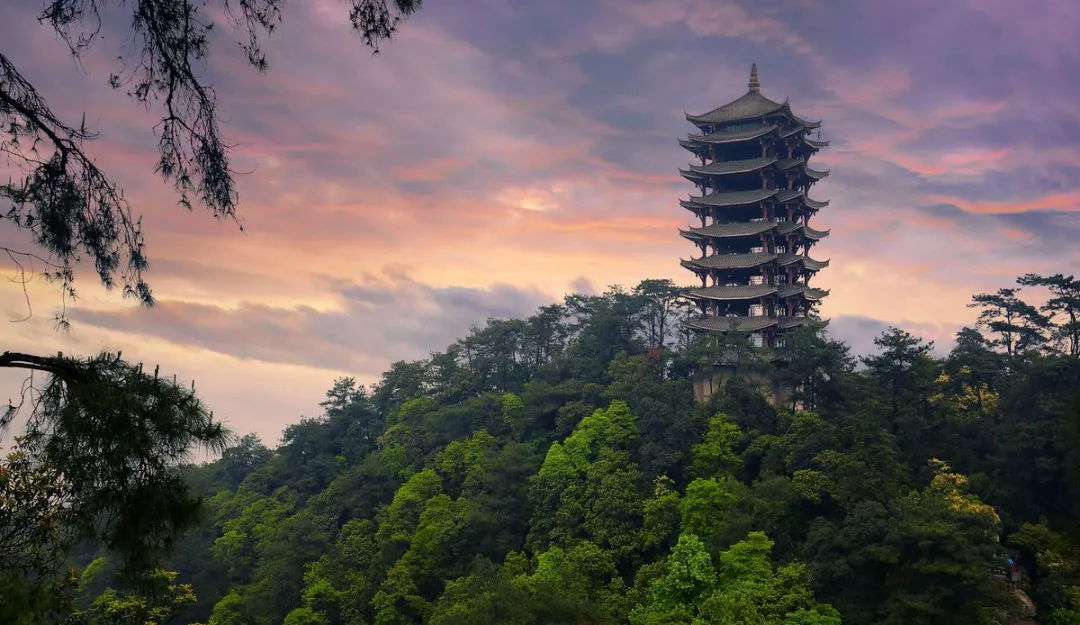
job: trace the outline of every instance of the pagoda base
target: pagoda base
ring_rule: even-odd
[[[708,375],[699,375],[693,380],[695,399],[696,403],[702,403],[708,400],[714,393],[722,390],[733,380],[737,379],[758,389],[766,399],[770,405],[776,408],[791,408],[794,389],[787,385],[777,384],[766,375],[760,373],[740,372],[730,369]],[[796,409],[802,408],[796,404]]]

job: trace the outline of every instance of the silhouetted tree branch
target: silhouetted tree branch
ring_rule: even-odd
[[[114,179],[98,168],[85,150],[86,142],[97,137],[81,122],[77,127],[59,120],[36,89],[0,51],[0,151],[20,176],[0,186],[0,197],[12,204],[2,215],[11,224],[32,234],[34,242],[56,266],[45,275],[61,284],[65,297],[74,297],[75,264],[88,257],[105,287],[121,285],[124,294],[150,306],[154,300],[143,273],[147,266],[140,223]],[[156,171],[177,190],[180,204],[191,209],[194,203],[202,204],[218,220],[236,220],[238,199],[230,157],[231,148],[221,136],[215,91],[198,69],[209,58],[208,35],[214,26],[212,5],[184,0],[139,0],[118,5],[131,11],[132,51],[120,60],[126,68],[109,76],[109,85],[126,91],[137,103],[160,110],[161,116],[154,128],[159,138]],[[101,11],[106,5],[100,0],[48,0],[38,20],[52,27],[77,59],[94,44],[102,27]],[[261,72],[268,66],[261,42],[281,22],[283,0],[220,0],[220,6],[233,28],[241,33],[241,45],[250,63]],[[379,44],[393,35],[401,21],[420,8],[421,0],[350,0],[349,21],[366,46],[377,52]]]

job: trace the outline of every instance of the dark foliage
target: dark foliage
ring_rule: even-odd
[[[493,321],[424,361],[395,364],[371,390],[341,379],[328,391],[324,416],[291,426],[275,451],[246,438],[219,461],[187,469],[188,480],[209,498],[210,523],[188,537],[170,564],[200,597],[196,604],[179,606],[171,622],[276,624],[539,623],[903,623],[948,624],[1008,621],[1025,611],[999,572],[1013,554],[1015,582],[1035,600],[1049,623],[1068,623],[1079,614],[1080,538],[1075,531],[1080,497],[1080,363],[1063,340],[1020,352],[965,328],[947,358],[937,358],[919,338],[892,328],[878,339],[878,351],[857,368],[844,346],[824,338],[821,326],[790,335],[782,356],[769,364],[736,340],[657,343],[657,312],[666,291],[650,281],[635,291],[574,298],[519,321]],[[695,403],[689,376],[729,371],[709,400]]]

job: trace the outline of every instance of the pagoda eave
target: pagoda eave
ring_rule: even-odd
[[[803,325],[813,320],[806,317],[779,317],[757,316],[733,316],[731,317],[709,317],[693,320],[688,320],[684,325],[692,330],[718,332],[757,332],[768,328],[787,329]]]
[[[779,127],[774,124],[767,124],[760,127],[747,130],[721,131],[705,134],[692,134],[688,136],[686,140],[679,140],[681,144],[687,143],[704,146],[721,144],[736,143],[756,139],[772,132]]]
[[[758,236],[777,227],[778,222],[771,220],[764,221],[738,222],[712,225],[704,227],[691,227],[687,230],[679,230],[684,237],[694,239],[704,239],[711,238],[720,239]]]
[[[698,259],[693,259],[683,262],[702,269],[751,269],[777,261],[778,254],[766,252],[752,252],[744,254],[715,254]]]
[[[739,301],[756,300],[779,292],[779,286],[763,284],[759,285],[717,286],[694,289],[688,292],[688,297],[698,300]]]
[[[773,197],[779,192],[775,189],[755,189],[757,190],[714,193],[704,196],[691,196],[686,200],[679,201],[686,208],[691,208],[690,204],[707,207],[739,206],[744,205],[751,205]]]
[[[687,178],[691,174],[714,176],[720,176],[751,173],[762,170],[777,162],[777,157],[769,157],[765,158],[757,158],[734,161],[723,161],[704,166],[689,164],[689,170],[680,170],[680,174]]]

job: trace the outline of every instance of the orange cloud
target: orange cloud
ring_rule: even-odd
[[[1069,192],[1050,195],[1027,200],[983,201],[971,201],[955,196],[933,194],[926,197],[931,201],[944,204],[951,204],[971,213],[988,214],[1016,213],[1043,210],[1073,211],[1080,210],[1080,192]]]

